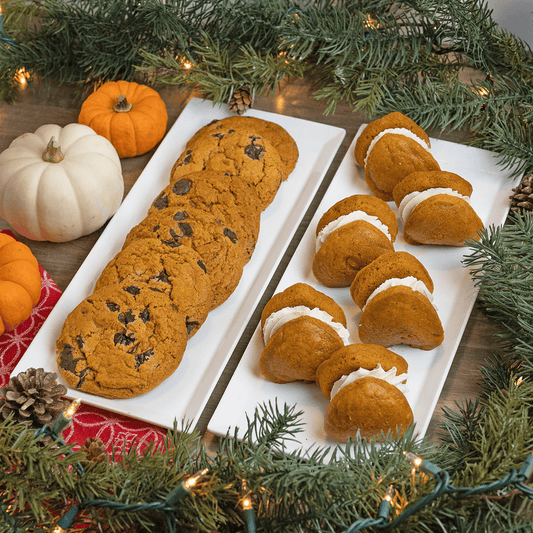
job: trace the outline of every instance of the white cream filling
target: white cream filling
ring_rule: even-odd
[[[266,320],[263,327],[263,335],[265,346],[277,329],[286,323],[301,316],[309,316],[318,319],[332,327],[341,338],[346,346],[349,342],[349,332],[342,324],[335,322],[332,316],[328,313],[318,308],[311,308],[304,306],[291,307],[283,308],[271,314]]]
[[[385,290],[395,286],[406,286],[419,292],[427,298],[432,304],[436,308],[435,304],[433,302],[433,296],[424,283],[413,276],[408,276],[404,278],[391,278],[387,280],[380,285],[371,293],[366,302],[363,310],[376,295]]]
[[[378,217],[371,215],[369,215],[363,211],[358,210],[341,216],[327,224],[319,233],[316,238],[316,251],[318,251],[328,236],[343,226],[354,221],[361,220],[368,222],[385,234],[389,240],[392,240],[387,226],[380,221]]]
[[[389,128],[391,129],[386,129],[381,132],[375,137],[372,140],[368,148],[364,161],[364,165],[366,168],[367,160],[372,150],[377,142],[385,135],[390,133],[395,134],[402,135],[410,138],[414,140],[423,147],[426,151],[430,152],[430,146],[422,139],[408,129],[406,128]]]
[[[335,382],[331,391],[330,402],[336,394],[346,386],[354,382],[359,379],[366,377],[372,377],[381,379],[396,387],[404,394],[408,393],[408,388],[404,382],[408,377],[407,372],[396,376],[397,370],[396,366],[385,372],[379,363],[375,369],[371,370],[361,368],[347,375],[343,375],[340,379]]]
[[[414,208],[420,204],[420,203],[429,198],[440,194],[444,194],[461,198],[469,203],[470,203],[470,197],[462,195],[456,191],[450,188],[431,188],[424,191],[415,191],[405,196],[402,200],[399,206],[399,214],[403,222],[406,222]]]

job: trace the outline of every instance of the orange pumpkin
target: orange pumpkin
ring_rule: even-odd
[[[26,320],[31,314],[33,307],[39,302],[42,288],[38,262],[29,248],[9,235],[0,233],[0,336],[4,331],[13,329]]]
[[[79,123],[89,126],[98,134],[108,139],[113,145],[121,158],[137,156],[148,152],[162,139],[166,132],[168,117],[165,103],[157,92],[148,86],[126,81],[106,82],[83,102],[78,119]]]

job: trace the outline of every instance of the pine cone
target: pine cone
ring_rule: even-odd
[[[250,92],[247,88],[242,87],[234,92],[229,102],[229,107],[231,111],[236,113],[240,115],[244,114],[248,109],[252,107],[252,98]]]
[[[86,462],[90,462],[97,463],[101,462],[106,459],[107,456],[106,447],[103,441],[99,438],[87,438],[84,444],[81,448],[81,451],[84,451],[86,455]]]
[[[66,387],[57,383],[57,374],[53,372],[46,372],[41,368],[37,369],[31,368],[11,378],[8,384],[0,389],[0,398],[6,401],[0,405],[0,412],[5,420],[12,411],[19,422],[30,421],[38,426],[52,423],[68,406],[69,402],[61,398],[67,391]]]
[[[513,195],[509,197],[511,200],[511,210],[514,211],[524,210],[533,211],[533,174],[532,174],[523,178],[517,187],[512,189]]]

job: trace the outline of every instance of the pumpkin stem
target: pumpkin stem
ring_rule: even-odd
[[[43,161],[54,163],[57,163],[63,160],[65,156],[62,152],[60,147],[54,136],[52,136],[46,148],[46,150],[42,153],[42,157]]]
[[[115,107],[114,105],[113,110],[116,112],[128,112],[132,109],[132,104],[128,102],[125,95],[122,94],[117,97]]]

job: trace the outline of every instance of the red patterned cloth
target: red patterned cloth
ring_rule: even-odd
[[[109,452],[111,448],[120,449],[124,444],[128,445],[134,440],[138,443],[145,443],[153,441],[161,442],[166,434],[166,429],[90,406],[82,404],[69,427],[63,431],[63,437],[66,442],[82,445],[86,439],[91,437],[103,439]],[[40,301],[34,308],[30,317],[16,328],[0,336],[0,387],[7,385],[13,370],[23,355],[61,295],[61,291],[43,268],[39,265],[42,281],[42,289]],[[14,236],[12,232],[5,230],[1,232]]]

